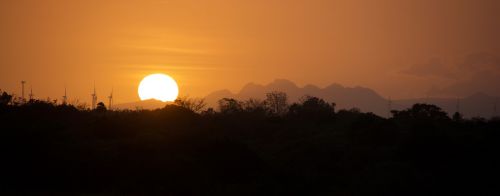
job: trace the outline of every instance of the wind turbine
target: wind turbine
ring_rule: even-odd
[[[61,104],[66,105],[67,103],[67,90],[65,86],[64,91],[64,96],[62,97],[63,99],[63,103]]]
[[[34,95],[32,90],[32,86],[30,86],[30,90],[29,99],[30,103],[33,99]]]
[[[108,95],[109,102],[108,109],[111,110],[112,106],[113,92],[113,87],[110,95],[109,97]]]
[[[96,105],[97,97],[96,93],[95,82],[94,83],[94,90],[92,95],[91,93],[92,99],[92,108],[91,108],[92,110],[95,109]]]

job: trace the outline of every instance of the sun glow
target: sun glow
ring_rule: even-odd
[[[167,75],[163,74],[153,74],[147,76],[143,78],[139,85],[138,89],[138,93],[141,100],[146,100],[153,99],[158,100],[163,102],[172,101],[176,100],[179,92],[178,86],[175,80],[171,77]]]

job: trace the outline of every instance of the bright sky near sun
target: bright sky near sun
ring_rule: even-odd
[[[267,83],[277,78],[289,79],[300,85],[313,84],[323,87],[332,83],[337,83],[347,86],[365,86],[375,90],[385,97],[404,98],[425,96],[432,88],[437,95],[454,95],[456,86],[478,90],[500,95],[499,89],[491,84],[499,80],[500,30],[500,0],[421,0],[417,1],[385,0],[347,0],[343,1],[323,0],[300,1],[296,0],[254,0],[244,1],[222,0],[160,0],[142,1],[120,0],[12,0],[0,2],[0,89],[19,94],[21,80],[28,80],[27,87],[33,86],[35,96],[43,97],[61,97],[67,85],[69,96],[88,102],[95,81],[99,97],[104,99],[113,87],[117,103],[139,100],[137,89],[140,80],[147,75],[154,73],[165,73],[173,77],[178,82],[181,95],[203,96],[215,90],[224,89],[237,90],[248,82]],[[489,64],[478,71],[471,59]],[[479,61],[475,58],[474,54],[479,54]]]

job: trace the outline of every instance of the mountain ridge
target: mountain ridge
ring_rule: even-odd
[[[217,101],[223,98],[233,98],[241,100],[252,98],[265,99],[265,94],[272,91],[281,91],[286,93],[289,97],[289,102],[297,102],[301,97],[306,95],[318,97],[330,102],[336,103],[338,109],[346,109],[357,108],[364,112],[371,112],[384,117],[389,116],[389,110],[402,110],[410,107],[416,103],[424,103],[433,104],[438,106],[451,115],[457,111],[457,98],[418,98],[389,100],[384,98],[374,90],[370,88],[361,86],[347,87],[337,83],[333,83],[322,88],[312,84],[307,84],[302,87],[300,87],[291,81],[284,79],[277,79],[265,85],[250,82],[245,84],[236,94],[226,89],[215,91],[204,97],[210,107],[217,108]],[[497,115],[493,110],[494,102],[500,98],[479,92],[469,96],[461,98],[458,111],[466,117],[472,117],[476,116],[487,117]]]
[[[328,102],[336,103],[337,110],[344,109],[358,108],[363,112],[370,112],[387,118],[390,114],[389,110],[402,110],[410,107],[416,103],[425,103],[437,105],[447,112],[450,116],[458,110],[465,117],[473,117],[480,116],[486,118],[499,115],[494,110],[494,106],[500,98],[480,92],[459,99],[455,98],[417,98],[389,100],[383,97],[374,90],[366,87],[359,86],[347,87],[337,83],[333,83],[322,88],[312,84],[307,84],[301,87],[291,81],[284,79],[277,79],[267,84],[259,84],[252,82],[247,83],[238,91],[234,93],[226,89],[218,90],[211,93],[204,97],[208,107],[217,108],[218,101],[223,98],[234,98],[240,100],[245,100],[252,98],[264,100],[266,93],[273,91],[281,91],[287,93],[289,99],[289,103],[298,102],[300,98],[307,95],[321,98]],[[112,107],[115,109],[127,109],[131,110],[140,109],[155,109],[164,107],[168,103],[154,100],[147,100],[135,102],[118,104]]]

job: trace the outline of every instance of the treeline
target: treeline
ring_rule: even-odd
[[[55,102],[37,100],[15,101],[8,93],[0,93],[0,134],[2,150],[0,194],[5,195],[110,195],[498,195],[497,180],[499,174],[500,118],[485,119],[481,118],[464,119],[458,113],[450,117],[437,106],[425,104],[416,104],[411,108],[400,111],[392,111],[392,118],[383,118],[371,113],[363,113],[357,109],[336,110],[334,103],[329,103],[319,98],[306,96],[297,103],[289,103],[286,94],[281,92],[269,92],[264,100],[251,99],[244,101],[228,98],[221,99],[217,109],[207,108],[202,99],[182,98],[160,109],[154,110],[121,111],[109,110],[101,102],[95,111]]]

